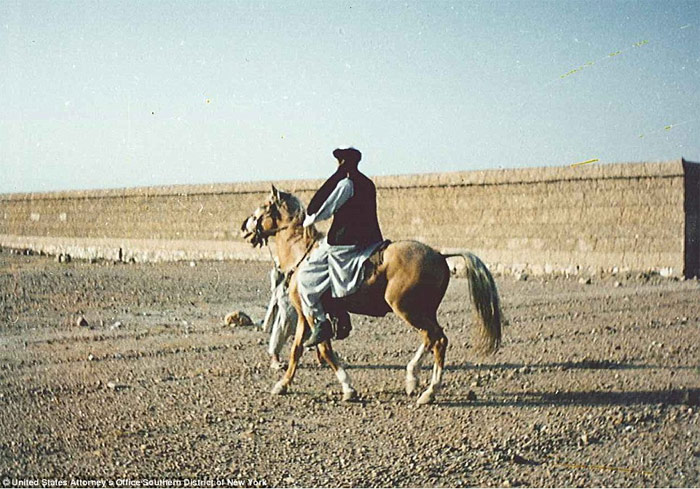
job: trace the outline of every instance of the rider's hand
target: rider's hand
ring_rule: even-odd
[[[313,224],[315,220],[315,214],[310,214],[312,215],[306,215],[306,216],[303,222],[303,227],[306,228],[307,228]]]

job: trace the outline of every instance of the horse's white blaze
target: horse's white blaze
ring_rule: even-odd
[[[256,217],[252,216],[250,216],[246,221],[245,226],[245,230],[248,232],[254,232],[256,227],[256,221],[257,221]]]

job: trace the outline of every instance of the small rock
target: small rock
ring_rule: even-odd
[[[588,435],[585,433],[583,434],[582,434],[580,438],[581,442],[585,445],[588,445],[590,440],[589,439]]]
[[[83,316],[79,316],[76,321],[76,325],[80,327],[88,327],[89,325],[87,321]]]
[[[95,357],[94,356],[93,354],[89,354],[88,357],[88,361],[93,361]]]
[[[252,326],[253,322],[247,314],[242,311],[234,311],[226,316],[224,320],[224,326]]]
[[[254,429],[249,429],[238,436],[242,439],[248,440],[252,440],[255,439],[255,434],[256,434]]]
[[[617,281],[615,282],[614,283],[614,287],[617,288],[621,287],[621,282]]]
[[[588,285],[592,283],[592,281],[590,277],[581,277],[578,282],[579,284]]]
[[[112,381],[108,381],[106,385],[109,389],[115,390],[117,389],[117,385],[116,383]]]
[[[118,329],[122,327],[122,323],[119,321],[117,321],[111,325],[110,328],[112,330]]]

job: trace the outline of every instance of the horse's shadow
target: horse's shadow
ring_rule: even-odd
[[[520,392],[501,393],[497,397],[483,400],[469,400],[465,395],[461,398],[454,397],[437,404],[444,407],[529,407],[552,406],[586,406],[590,407],[601,406],[659,405],[698,405],[700,400],[700,389],[667,389],[669,390],[627,391],[571,391],[537,392],[532,391]]]
[[[553,362],[545,362],[532,364],[516,363],[477,363],[477,364],[466,362],[459,364],[445,365],[444,371],[453,371],[468,370],[477,371],[500,370],[517,370],[526,367],[535,371],[539,369],[552,368],[564,370],[572,369],[601,370],[657,370],[661,369],[682,370],[699,370],[700,366],[668,366],[617,362],[606,360],[583,360],[579,361]],[[401,364],[387,364],[383,365],[377,364],[352,364],[347,367],[358,370],[405,370],[406,366]],[[422,365],[421,370],[432,370],[431,364]]]
[[[700,389],[666,389],[668,390],[628,391],[560,391],[548,392],[526,391],[501,393],[482,400],[469,399],[466,391],[463,396],[452,395],[443,400],[438,400],[437,404],[444,407],[469,407],[508,406],[527,407],[552,406],[608,406],[647,405],[677,405],[684,404],[696,406],[700,404]],[[662,369],[685,370],[699,370],[700,366],[665,366],[607,361],[583,360],[582,361],[548,362],[527,365],[516,363],[472,364],[467,362],[460,364],[446,366],[444,370],[471,370],[477,372],[490,370],[515,371],[527,367],[534,373],[541,369],[553,368],[565,370],[626,370],[645,370]],[[373,370],[406,370],[404,365],[355,365],[350,368]],[[430,370],[431,366],[423,366],[421,370]]]

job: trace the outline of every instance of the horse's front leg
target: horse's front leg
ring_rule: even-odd
[[[342,401],[349,401],[353,400],[358,396],[355,390],[352,386],[350,377],[345,369],[345,367],[332,349],[330,341],[326,341],[318,345],[318,351],[322,357],[332,369],[341,385],[343,392]]]
[[[286,371],[282,379],[276,383],[271,392],[274,395],[285,394],[294,377],[298,364],[300,358],[303,352],[303,345],[304,333],[308,327],[307,323],[302,314],[299,314],[294,340],[290,352],[290,360]]]

